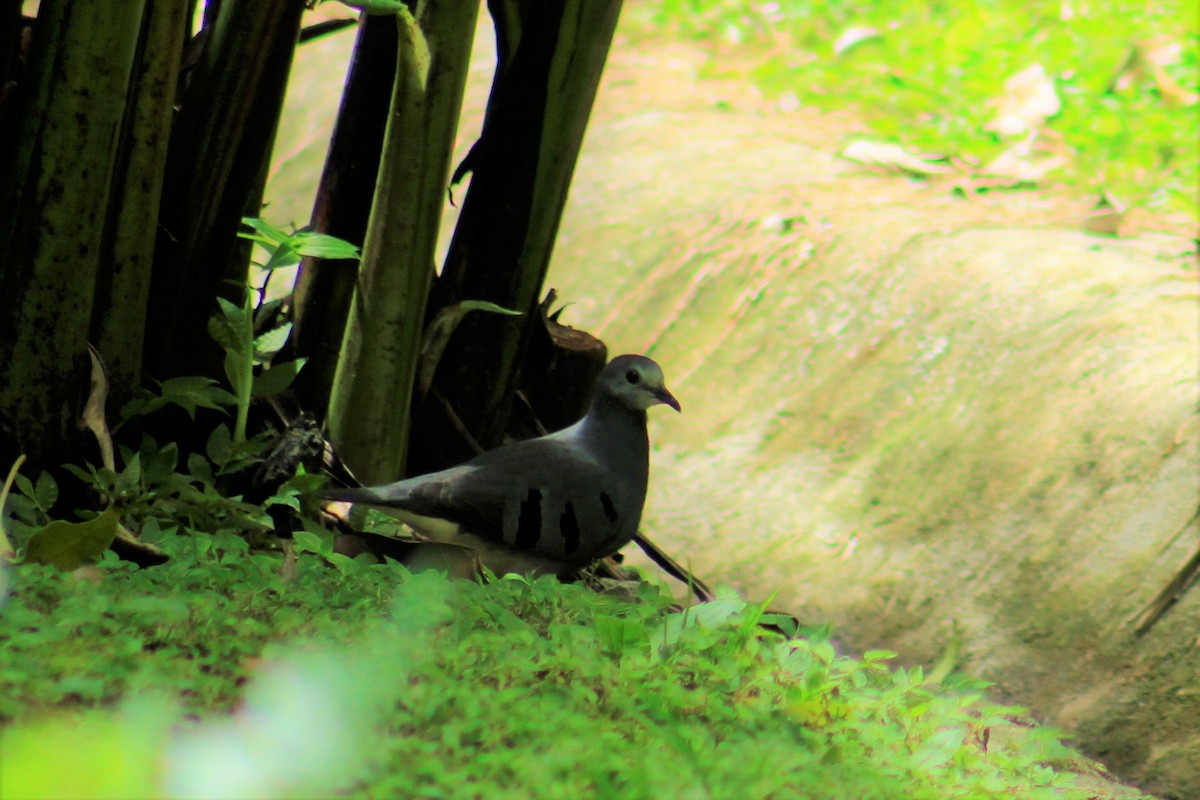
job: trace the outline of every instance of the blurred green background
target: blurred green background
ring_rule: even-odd
[[[788,104],[850,111],[872,136],[926,152],[963,156],[988,162],[1013,143],[985,130],[1010,77],[1038,63],[1043,66],[1062,104],[1040,133],[1040,146],[1064,158],[1065,164],[1049,178],[1080,190],[1113,192],[1126,204],[1197,216],[1197,108],[1200,5],[1192,2],[1080,2],[1076,0],[925,2],[918,0],[787,0],[747,4],[736,0],[665,0],[657,4],[632,4],[626,9],[642,32],[666,32],[704,43],[710,54],[706,76],[748,77],[772,98]]]

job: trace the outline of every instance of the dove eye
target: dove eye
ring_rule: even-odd
[[[635,370],[629,370],[626,375],[626,379],[629,384],[634,385],[638,384],[640,380],[640,374]]]

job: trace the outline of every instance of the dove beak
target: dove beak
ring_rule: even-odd
[[[655,392],[655,396],[658,400],[658,401],[671,407],[681,414],[681,406],[677,399],[664,387]]]

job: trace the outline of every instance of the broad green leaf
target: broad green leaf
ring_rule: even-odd
[[[245,384],[247,380],[252,379],[252,373],[248,374],[250,370],[245,362],[246,358],[241,354],[231,351],[227,351],[224,361],[224,369],[235,398],[244,396]]]
[[[327,259],[351,259],[356,260],[360,258],[360,252],[358,247],[342,239],[327,234],[312,232],[299,232],[292,237],[290,244],[299,255]]]
[[[97,517],[84,522],[74,523],[59,520],[51,523],[33,534],[26,546],[25,559],[26,563],[50,564],[64,571],[72,571],[97,560],[111,544],[116,535],[119,513],[116,508],[111,507]]]
[[[209,334],[223,350],[228,351],[237,349],[241,346],[240,333],[239,329],[226,318],[220,315],[215,315],[209,319],[207,328]]]
[[[206,486],[211,486],[214,481],[214,477],[211,466],[211,462],[199,453],[194,452],[189,454],[187,461],[188,474],[193,478],[199,481]],[[211,450],[212,446],[211,436],[207,450]]]
[[[77,465],[71,464],[64,464],[63,468],[68,472],[76,477],[81,481],[85,483],[93,483],[96,479],[96,471],[94,466],[88,464],[86,469]]]
[[[251,393],[252,397],[261,397],[274,395],[286,389],[292,382],[307,360],[302,358],[274,365],[254,377]]]
[[[34,490],[34,496],[39,507],[44,510],[48,510],[56,503],[58,496],[58,488],[57,484],[50,474],[46,472],[42,472],[38,478]]]
[[[332,553],[332,543],[313,533],[308,531],[296,531],[292,534],[296,550],[311,552],[315,554],[325,556]]]
[[[361,573],[364,567],[361,563],[342,554],[331,551],[325,555],[326,560],[338,569],[341,574],[345,576],[354,575]]]
[[[13,483],[18,491],[23,495],[36,503],[37,494],[33,483],[26,475],[17,472],[12,478]]]
[[[237,330],[241,330],[245,323],[245,312],[242,308],[225,298],[218,296],[217,300],[222,318]]]
[[[319,474],[312,474],[305,472],[304,465],[299,464],[295,473],[282,484],[273,495],[265,500],[262,505],[266,508],[276,505],[282,505],[300,512],[301,508],[300,495],[307,495],[323,487],[327,479]]]
[[[256,338],[254,342],[255,359],[260,362],[268,360],[280,351],[285,345],[292,330],[292,323],[286,323],[278,327],[265,332]]]
[[[142,466],[140,453],[133,453],[127,457],[125,464],[125,469],[121,472],[120,481],[124,488],[130,491],[136,491],[141,481],[142,473]]]
[[[218,425],[213,431],[206,444],[206,453],[210,461],[216,464],[223,464],[230,456],[232,444],[232,438],[229,428],[225,425]]]
[[[124,418],[152,413],[169,404],[174,404],[183,408],[194,420],[196,408],[205,408],[222,411],[234,402],[234,397],[211,378],[199,376],[187,376],[167,380],[159,384],[159,396],[148,395],[134,399],[123,408],[121,413]]]
[[[252,315],[249,310],[240,308],[224,298],[218,297],[220,313],[211,317],[209,325],[209,333],[226,352],[225,369],[235,394],[241,395],[237,388],[242,384],[242,376],[250,369],[248,362],[252,357],[253,338]]]
[[[291,266],[300,262],[300,256],[290,240],[277,246],[272,252],[267,262],[262,265],[262,269],[268,272],[279,268]]]
[[[265,238],[276,244],[280,244],[286,241],[289,237],[289,235],[258,218],[248,217],[242,217],[241,222],[254,230]],[[238,234],[243,238],[252,238],[251,236],[243,232]]]
[[[144,458],[144,473],[148,483],[162,480],[175,471],[179,458],[178,444],[172,442],[161,448],[152,448]]]
[[[282,299],[279,298],[266,301],[256,308],[254,312],[254,329],[257,330],[262,327],[269,318],[279,309],[282,304]]]

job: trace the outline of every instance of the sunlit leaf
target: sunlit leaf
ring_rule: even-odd
[[[241,222],[253,229],[264,238],[277,244],[282,243],[288,239],[289,235],[258,218],[248,217],[242,217]],[[244,238],[253,238],[248,234],[243,232],[238,234]]]
[[[360,253],[358,248],[345,240],[326,234],[311,232],[299,232],[292,237],[290,243],[299,255],[327,259],[360,259]]]
[[[261,361],[268,360],[280,351],[285,345],[292,330],[292,323],[286,323],[262,334],[254,340],[255,359]]]
[[[289,240],[277,246],[272,252],[267,262],[262,265],[262,269],[268,272],[272,270],[284,267],[292,266],[299,263],[300,259],[300,255]]]

